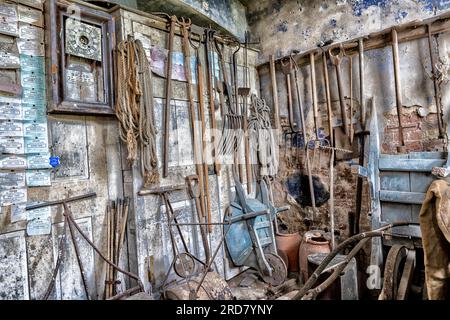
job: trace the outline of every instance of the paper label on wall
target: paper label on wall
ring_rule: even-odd
[[[18,50],[17,45],[14,38],[2,35],[0,35],[0,68],[11,69],[16,69],[20,67],[20,63]]]
[[[27,170],[26,173],[26,183],[28,187],[50,186],[51,186],[51,174],[49,170],[38,170],[40,171],[32,170]]]
[[[14,98],[6,99],[2,98],[1,100],[0,98],[0,120],[5,120],[9,119],[14,120],[22,120],[23,118],[23,112],[22,108],[21,101],[20,99]]]
[[[7,206],[9,205],[23,203],[27,201],[27,188],[11,188],[13,189],[8,189],[1,191],[0,192],[0,206]]]
[[[41,122],[33,121],[27,121],[23,123],[24,127],[24,137],[32,137],[30,138],[37,137],[47,137],[48,133],[47,132],[47,122],[45,121]]]
[[[18,11],[19,21],[31,24],[35,26],[43,28],[44,26],[44,18],[43,13],[39,10],[24,6],[20,5],[18,7]]]
[[[5,156],[0,156],[0,169],[26,169],[27,165],[26,158],[25,156],[13,155],[3,155]]]
[[[151,50],[151,66],[152,72],[162,77],[166,78],[166,64],[167,60],[168,50],[163,48],[157,47],[153,47]],[[180,81],[187,81],[186,78],[184,66],[184,56],[182,52],[172,52],[172,79]],[[191,66],[191,74],[192,82],[196,84],[196,58],[192,56],[190,60]]]
[[[45,89],[43,88],[36,88],[38,89],[32,88],[23,88],[22,95],[22,103],[27,104],[38,104],[42,105],[45,104]]]
[[[38,218],[32,220],[27,223],[27,235],[30,236],[47,235],[51,233],[51,220],[50,218],[44,219]]]
[[[47,153],[49,148],[48,143],[48,138],[46,137],[40,137],[28,138],[29,137],[25,138],[25,153]]]
[[[10,172],[6,171],[2,171],[1,173],[0,171],[0,189],[25,187],[25,172],[10,171]]]
[[[43,2],[44,4],[45,0],[19,0],[17,1],[21,4],[24,4],[31,7],[41,10],[43,10]]]
[[[41,56],[34,56],[22,54],[21,56],[20,54],[20,67],[22,72],[33,72],[36,74],[45,74],[45,57]]]
[[[49,207],[45,207],[27,211],[27,235],[31,236],[50,234],[51,230],[51,208]]]
[[[0,153],[11,154],[24,154],[24,138],[22,137],[0,137]]]
[[[50,153],[42,153],[44,154],[27,155],[27,159],[28,169],[48,169],[52,168],[49,162],[50,157]]]
[[[23,136],[23,126],[22,122],[15,120],[0,120],[0,137],[12,137]]]
[[[20,61],[18,53],[14,53],[5,51],[0,51],[0,68],[11,69],[16,69],[20,67]]]
[[[44,122],[46,119],[46,109],[45,105],[27,104],[22,104],[22,106],[23,120],[27,120]]]
[[[34,26],[27,24],[21,22],[20,24],[19,22],[19,37],[22,39],[26,39],[35,40],[39,42],[44,42],[44,29]]]
[[[18,37],[19,33],[17,19],[13,17],[3,16],[5,15],[0,15],[0,33],[16,37]]]
[[[7,3],[0,3],[0,15],[10,17],[17,19],[17,7],[15,4]]]
[[[45,89],[45,75],[41,73],[37,73],[31,72],[22,71],[21,74],[21,84],[23,88],[33,88],[42,90]]]
[[[23,203],[21,204],[15,204],[11,205],[11,223],[13,223],[26,220],[27,219],[26,204],[27,203]]]
[[[45,50],[44,43],[39,41],[26,39],[17,39],[17,43],[18,49],[20,54],[26,55],[37,56],[45,56]]]

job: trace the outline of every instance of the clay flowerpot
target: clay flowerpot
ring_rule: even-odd
[[[299,246],[301,241],[301,237],[299,233],[286,234],[276,233],[276,243],[278,251],[283,252],[287,257],[288,262],[287,265],[288,271],[293,272],[297,272],[299,269],[298,260]]]
[[[305,233],[299,248],[299,261],[300,271],[304,282],[306,282],[308,278],[308,255],[316,253],[330,253],[331,249],[329,241],[324,237],[324,232],[320,230],[313,230]]]

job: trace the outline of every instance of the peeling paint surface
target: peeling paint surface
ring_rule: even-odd
[[[249,2],[248,9],[248,19],[253,37],[260,38],[260,46],[261,52],[257,63],[263,63],[268,61],[269,55],[274,54],[277,58],[288,55],[295,50],[303,52],[316,47],[321,43],[340,42],[359,37],[388,28],[400,23],[407,23],[415,20],[426,19],[450,9],[450,1],[430,0],[349,0],[338,1],[334,0],[311,1],[286,1],[262,0]],[[272,10],[275,3],[277,10]]]

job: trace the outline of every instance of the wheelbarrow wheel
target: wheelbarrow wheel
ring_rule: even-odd
[[[186,253],[181,253],[176,256],[176,259],[174,265],[174,270],[176,274],[182,278],[186,278],[193,275],[195,272],[196,266],[195,261],[192,255],[188,253],[184,252]]]
[[[271,268],[272,276],[265,274],[261,273],[261,278],[262,276],[263,281],[273,286],[277,286],[282,284],[285,280],[287,276],[287,268],[283,260],[280,256],[272,253],[264,253],[265,257],[267,261]]]

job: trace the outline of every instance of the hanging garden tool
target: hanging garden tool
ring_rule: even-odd
[[[274,57],[273,55],[270,55],[270,70],[271,82],[272,92],[273,102],[274,124],[274,128],[278,130],[281,130],[280,117],[278,98],[278,93],[276,75],[276,71]]]
[[[172,96],[172,63],[173,43],[175,31],[175,27],[178,20],[176,16],[172,15],[169,19],[170,21],[169,26],[168,49],[166,67],[165,97],[164,117],[163,132],[163,176],[165,179],[168,175],[169,149],[170,119],[171,104]]]
[[[300,126],[294,118],[293,106],[291,81],[292,75],[292,57],[280,60],[282,72],[285,76],[286,85],[287,93],[287,98],[288,118],[289,130],[284,133],[284,138],[285,156],[287,164],[293,166],[291,159],[293,153],[294,139],[295,138],[297,143],[298,134],[300,131]],[[288,135],[290,138],[290,147],[289,158],[287,158],[287,147]],[[285,62],[286,59],[289,62]]]
[[[432,47],[432,41],[431,26],[429,23],[427,26],[428,39],[428,43],[430,58],[432,76],[434,92],[434,97],[436,105],[436,113],[439,133],[438,139],[443,139],[445,136],[443,127],[443,115],[442,104],[439,85],[438,82],[438,75],[436,69]]]
[[[202,36],[200,32],[196,33],[191,32],[190,42],[195,51],[196,59],[196,67],[197,80],[198,112],[199,116],[201,125],[201,135],[200,133],[201,141],[201,154],[203,175],[204,201],[206,207],[202,208],[207,215],[207,222],[211,221],[211,198],[209,190],[209,185],[208,158],[206,152],[206,127],[205,114],[204,93],[203,70],[203,66],[200,58],[199,51],[200,46],[202,42]],[[197,46],[192,39],[192,35],[194,34],[198,36],[199,40]],[[210,233],[213,229],[209,226],[208,229]],[[191,26],[192,29],[195,26]]]
[[[228,104],[224,103],[225,112],[224,110],[225,115],[223,121],[222,135],[219,142],[218,151],[218,156],[222,159],[233,154],[234,163],[233,167],[237,165],[237,153],[242,143],[243,135],[242,129],[243,117],[237,113],[236,106],[233,98],[232,89],[228,77],[224,57],[224,46],[215,41],[216,48],[221,65],[221,72],[223,79],[223,88],[228,99]]]
[[[240,50],[241,46],[240,42],[233,39],[230,40],[231,48],[234,44],[236,47],[231,56],[230,66],[232,66],[231,73],[230,71],[231,77],[231,81],[232,85],[233,93],[234,110],[238,116],[242,116],[242,126],[239,130],[243,131],[243,125],[244,120],[243,112],[239,103],[238,86],[238,66],[237,55]],[[237,150],[234,157],[235,159],[235,165],[237,166],[239,175],[240,182],[243,183],[244,181],[244,167],[242,159],[242,151],[243,149],[241,145],[237,145]],[[243,132],[239,133],[243,135]]]
[[[198,180],[200,196],[199,198],[201,211],[204,213],[207,208],[206,199],[205,201],[204,173],[203,162],[204,164],[203,152],[199,152],[198,148],[202,145],[199,140],[199,131],[197,127],[198,122],[197,119],[197,113],[195,109],[194,94],[192,83],[191,56],[190,53],[190,30],[192,24],[190,19],[181,18],[176,21],[180,25],[183,39],[182,42],[182,47],[184,59],[184,64],[185,76],[187,80],[187,89],[189,105],[189,111],[191,123],[192,146],[194,158],[194,163]],[[210,220],[210,210],[209,212],[208,217]],[[200,135],[202,138],[202,131],[200,131]],[[201,78],[201,74],[196,76]],[[200,110],[197,110],[200,116]],[[199,96],[203,95],[202,91]]]
[[[366,162],[365,153],[365,149],[367,137],[371,132],[367,130],[367,126],[366,119],[368,118],[366,114],[366,108],[364,74],[364,44],[363,39],[359,39],[358,43],[359,53],[359,64],[360,86],[360,127],[362,128],[354,133],[358,136],[359,144],[359,161],[358,163],[360,167],[364,167]],[[353,230],[350,230],[350,235],[359,234],[359,229],[362,204],[363,178],[359,175],[357,179],[356,195],[356,199],[355,222]],[[371,101],[371,105],[373,105],[373,98]]]
[[[332,112],[331,99],[329,79],[328,66],[325,50],[322,54],[322,61],[324,77],[325,89],[325,93],[327,109],[328,125],[329,137],[330,147],[334,146],[333,114]],[[329,202],[329,217],[330,221],[331,243],[331,248],[334,249],[335,247],[334,224],[334,156],[335,156],[333,148],[330,149],[329,168],[329,191],[330,195]]]
[[[245,33],[244,58],[244,68],[243,77],[244,87],[238,88],[238,94],[242,97],[243,105],[243,126],[244,134],[245,156],[245,167],[247,182],[247,192],[250,194],[252,191],[252,180],[251,157],[249,140],[248,131],[248,97],[250,92],[250,88],[248,86],[248,44],[249,36],[248,32]]]
[[[210,116],[211,129],[212,133],[211,137],[212,155],[214,163],[214,170],[217,175],[220,175],[220,165],[219,160],[217,154],[217,149],[216,132],[217,128],[215,111],[216,111],[215,105],[214,82],[215,65],[214,58],[214,45],[213,47],[215,29],[207,28],[205,30],[205,53],[207,64],[207,88],[209,100],[208,102],[209,106]]]
[[[344,49],[342,44],[338,45],[340,46],[334,48],[330,48],[328,51],[330,58],[335,68],[337,84],[340,110],[342,123],[341,126],[334,128],[334,147],[341,149],[347,150],[351,149],[350,138],[349,136],[348,117],[346,110],[345,96],[343,91],[343,87],[341,71],[341,66],[342,60],[344,56]],[[336,153],[336,160],[346,160],[352,158],[352,152],[348,153],[344,152],[345,153]]]
[[[313,210],[313,216],[316,212],[316,204],[314,187],[310,159],[308,149],[306,125],[305,116],[301,97],[300,90],[299,78],[298,76],[299,68],[296,62],[291,55],[291,60],[294,65],[294,75],[295,79],[297,96],[300,114],[302,130],[303,146],[305,151],[306,167],[308,178],[310,195],[311,199],[311,203]]]
[[[398,39],[397,32],[394,28],[391,30],[392,42],[392,47],[394,70],[395,85],[396,105],[397,113],[399,128],[398,126],[399,132],[399,139],[400,144],[397,148],[397,153],[406,153],[407,151],[405,144],[403,129],[402,118],[402,109],[403,105],[402,100],[402,93],[400,73],[399,57],[398,46]]]
[[[200,188],[200,177],[193,175],[191,175],[186,177],[187,190],[191,198],[195,203],[197,218],[200,224],[199,227],[202,240],[205,257],[205,264],[208,264],[210,260],[210,249],[208,241],[206,224],[208,223],[206,215],[202,208],[200,199],[201,195]]]

